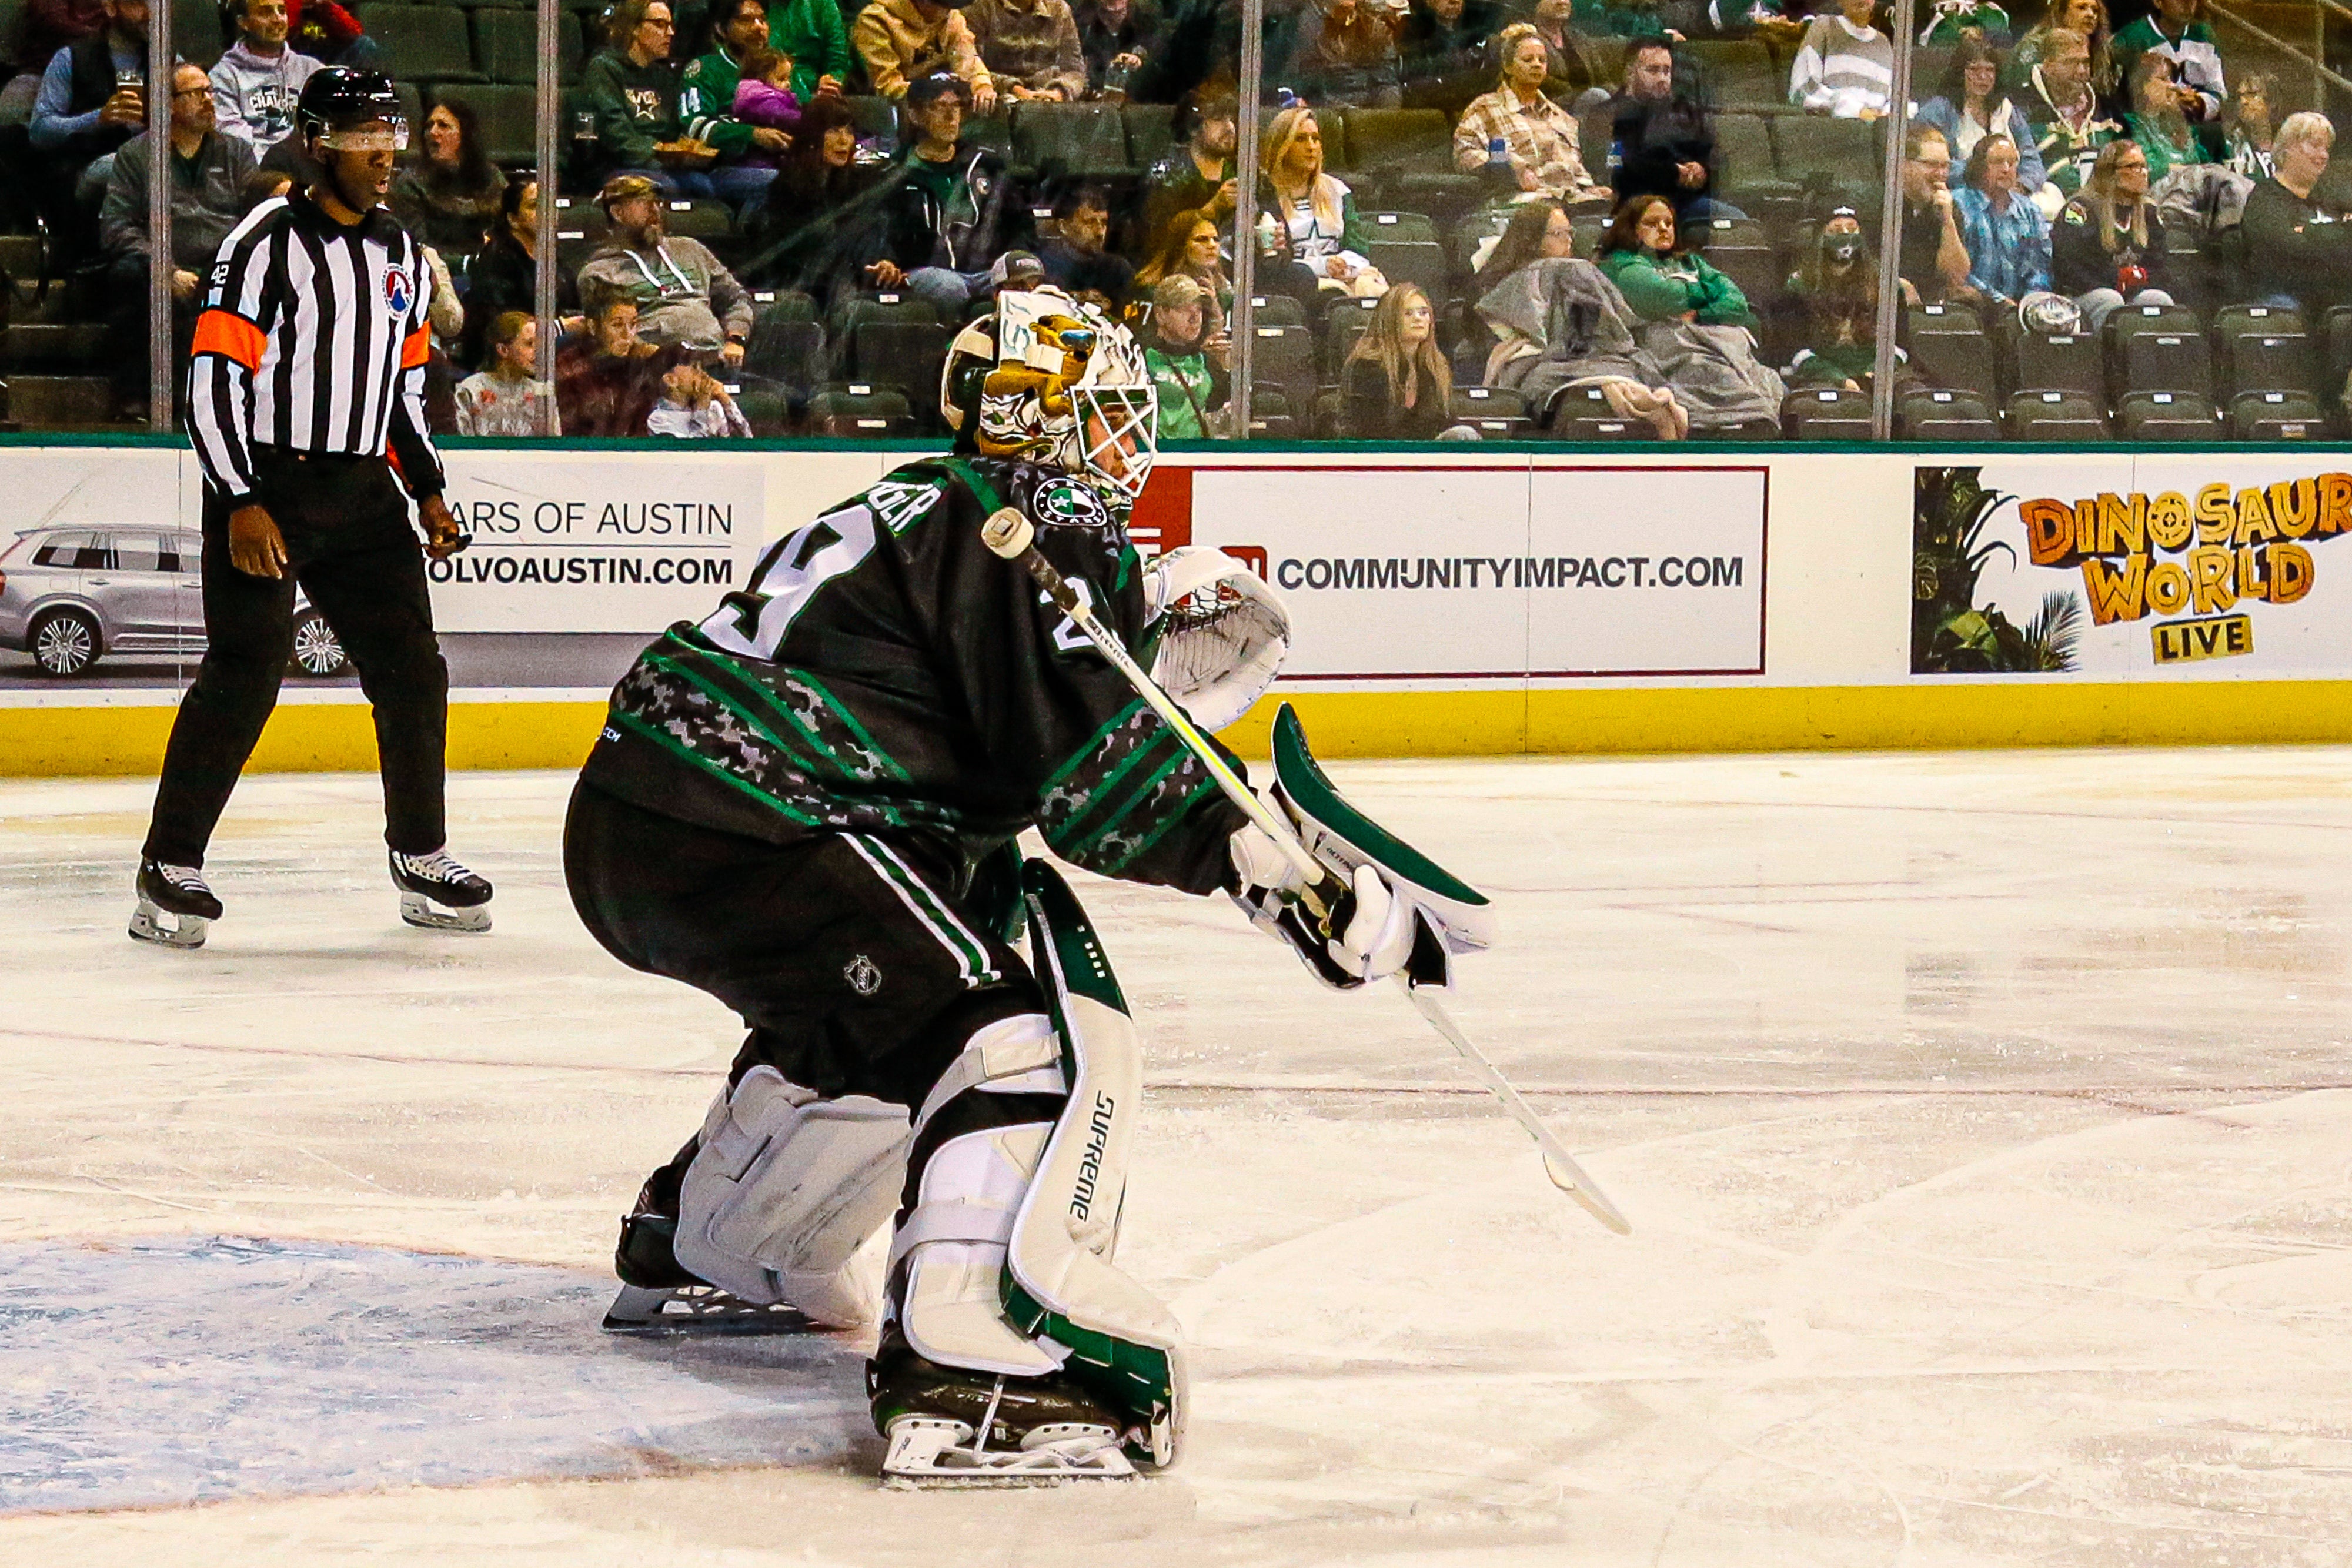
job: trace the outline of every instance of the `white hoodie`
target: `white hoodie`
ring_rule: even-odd
[[[218,130],[245,139],[260,155],[292,132],[296,103],[304,83],[323,63],[286,47],[273,58],[254,54],[241,39],[224,54],[210,72]]]

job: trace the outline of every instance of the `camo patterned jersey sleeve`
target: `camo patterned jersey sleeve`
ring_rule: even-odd
[[[1034,823],[1058,855],[1103,874],[1209,894],[1233,881],[1224,841],[1243,819],[1186,749],[1019,566],[993,557],[978,534],[998,506],[1015,505],[1036,525],[1039,548],[1132,646],[1145,620],[1139,564],[1122,524],[1085,483],[1029,465],[973,457],[911,463],[768,548],[746,584],[699,623],[679,623],[647,648],[620,682],[583,780],[651,811],[776,841],[835,831],[929,835],[970,863]]]

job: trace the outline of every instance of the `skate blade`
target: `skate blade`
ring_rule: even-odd
[[[761,1305],[746,1301],[715,1287],[646,1288],[624,1284],[602,1322],[605,1332],[645,1336],[697,1335],[773,1335],[823,1332],[824,1327],[789,1305]]]
[[[460,909],[446,908],[437,905],[426,896],[404,890],[401,894],[401,916],[406,924],[423,929],[471,933],[486,932],[491,928],[491,919],[487,904]]]
[[[181,949],[195,949],[205,945],[209,920],[198,915],[171,916],[158,906],[142,899],[134,910],[128,927],[129,935],[139,941]],[[175,922],[167,925],[166,919]]]
[[[884,1487],[898,1490],[981,1490],[1052,1487],[1084,1481],[1135,1480],[1138,1474],[1121,1449],[1118,1436],[1107,1427],[1069,1424],[1043,1427],[1026,1435],[1019,1449],[982,1449],[975,1445],[973,1428],[962,1421],[943,1417],[903,1416],[890,1423],[890,1446],[881,1469]]]

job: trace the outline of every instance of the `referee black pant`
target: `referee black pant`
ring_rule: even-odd
[[[276,580],[242,573],[230,561],[228,499],[208,487],[204,501],[202,581],[208,649],[171,733],[143,854],[161,862],[201,866],[212,831],[274,707],[290,650],[297,584],[337,633],[373,706],[384,792],[388,845],[405,853],[425,853],[444,847],[447,673],[435,635],[421,547],[409,523],[407,502],[383,458],[289,453],[257,445],[255,502],[267,508],[283,536],[289,562]]]

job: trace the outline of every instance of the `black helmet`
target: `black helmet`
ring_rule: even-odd
[[[340,131],[356,130],[378,121],[387,122],[394,128],[395,152],[405,148],[408,133],[405,110],[388,76],[376,70],[331,66],[315,71],[301,89],[296,110],[296,124],[306,151],[314,138]]]

